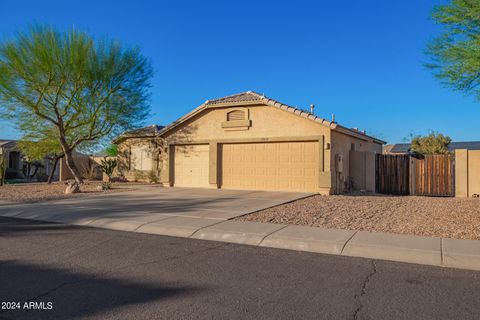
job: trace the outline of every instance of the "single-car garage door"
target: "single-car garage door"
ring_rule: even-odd
[[[278,143],[258,143],[224,144],[222,147],[222,187],[236,189],[269,190],[300,191],[318,192],[319,150],[318,142],[280,142]]]
[[[209,145],[183,145],[181,146],[175,146],[174,157],[174,186],[191,187],[209,187]]]

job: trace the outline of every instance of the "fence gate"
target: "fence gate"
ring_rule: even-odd
[[[454,196],[454,164],[452,155],[425,155],[424,159],[413,161],[415,169],[411,171],[414,176],[415,181],[413,184],[415,187],[413,194],[417,195],[438,196]]]
[[[405,195],[409,195],[410,155],[390,155],[376,154],[376,192],[384,194]]]

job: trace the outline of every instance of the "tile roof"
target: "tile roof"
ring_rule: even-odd
[[[311,113],[307,110],[304,110],[284,104],[276,100],[269,98],[262,94],[252,91],[247,91],[220,98],[204,101],[206,102],[176,121],[168,125],[162,130],[161,135],[198,113],[209,107],[213,108],[220,105],[224,106],[230,103],[236,104],[247,103],[245,104],[256,103],[263,104],[272,106],[305,118],[312,120],[337,131],[360,138],[372,139],[374,141],[383,144],[386,142],[371,136],[369,136],[359,131],[342,126],[335,122],[329,121],[323,118],[317,116]]]
[[[176,127],[204,110],[209,108],[224,107],[229,104],[242,105],[242,103],[249,104],[262,104],[271,106],[294,114],[298,116],[312,120],[339,132],[363,139],[370,139],[377,143],[383,144],[386,142],[367,135],[359,131],[342,126],[335,122],[329,121],[313,114],[306,110],[301,109],[284,104],[276,100],[269,98],[262,94],[252,91],[248,91],[206,101],[203,104],[193,110],[165,127],[157,126],[152,126],[131,131],[123,134],[113,141],[118,142],[125,138],[146,135],[146,136],[158,134],[161,135]]]
[[[113,140],[114,143],[117,143],[124,139],[129,138],[139,137],[143,137],[156,136],[164,127],[165,126],[155,125],[151,125],[149,126],[148,126],[129,131],[125,132]]]
[[[211,105],[223,103],[249,102],[252,101],[260,101],[265,98],[265,96],[255,92],[251,91],[246,91],[248,92],[244,92],[224,97],[211,100],[207,100],[205,104],[207,105]]]
[[[124,135],[133,136],[151,136],[155,135],[164,128],[164,126],[156,125],[151,125],[146,127],[145,127],[129,131],[124,133]]]
[[[15,142],[17,141],[13,140],[0,140],[0,147],[3,148],[13,148],[15,146]]]

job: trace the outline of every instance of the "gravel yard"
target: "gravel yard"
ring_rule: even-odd
[[[245,216],[237,218],[238,220],[290,224],[342,229],[359,230],[428,236],[433,236],[463,239],[473,239],[480,240],[480,199],[466,198],[451,198],[406,196],[402,197],[392,196],[323,196],[318,195],[264,210]]]
[[[65,195],[64,193],[66,186],[64,182],[57,182],[49,185],[46,183],[27,183],[0,186],[0,201],[23,202],[34,202],[67,198],[88,196],[94,194],[102,194],[104,191],[96,189],[103,183],[95,181],[97,182],[85,182],[85,184],[81,186],[81,193]],[[107,193],[122,192],[120,191],[131,190],[128,187],[128,183],[112,183],[112,189]]]

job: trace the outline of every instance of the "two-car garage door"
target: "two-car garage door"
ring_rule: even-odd
[[[318,184],[319,155],[318,146],[318,142],[281,142],[277,143],[256,143],[234,144],[224,144],[222,156],[223,160],[222,167],[222,187],[236,189],[269,190],[302,191],[316,191]]]
[[[318,142],[284,142],[223,144],[219,149],[220,155],[220,183],[222,188],[239,189],[264,190],[305,191],[315,192],[318,188],[319,155]],[[208,180],[209,164],[209,145],[192,145],[188,146],[175,146],[174,175],[175,186],[204,187],[209,186]]]

